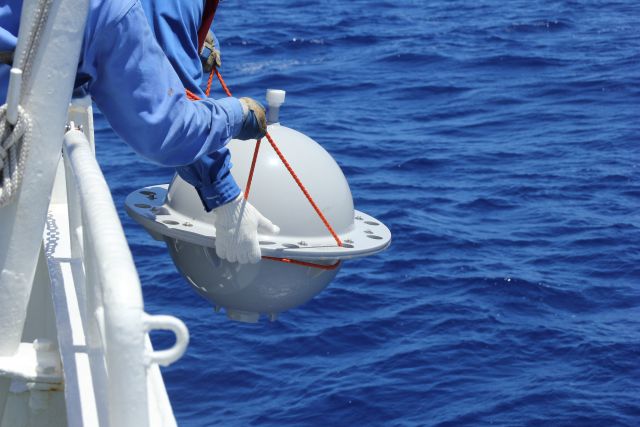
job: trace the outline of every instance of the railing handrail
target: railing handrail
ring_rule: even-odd
[[[99,285],[87,280],[88,287],[98,285],[104,307],[105,354],[109,375],[109,405],[110,424],[121,426],[148,425],[144,340],[143,303],[139,279],[109,190],[85,135],[80,130],[72,129],[65,134],[63,147],[66,158],[73,172],[81,206],[84,241],[90,243],[91,249],[84,247],[85,251],[92,250],[99,261],[92,266],[96,271]]]
[[[93,248],[101,261],[97,266],[102,284],[109,284],[110,292],[105,293],[104,297],[121,307],[143,309],[143,299],[138,274],[107,184],[87,139],[82,130],[72,129],[65,134],[64,145],[64,152],[72,168],[81,201],[84,222],[89,226],[89,232],[94,232]],[[114,273],[120,280],[114,280]]]
[[[102,303],[96,309],[104,314],[100,320],[108,369],[110,426],[149,426],[147,383],[147,369],[150,363],[170,364],[182,356],[188,343],[188,330],[180,320],[171,316],[150,316],[144,313],[141,286],[135,265],[109,189],[89,142],[82,130],[72,129],[65,134],[63,147],[66,161],[73,175],[82,213],[83,257],[93,260],[87,268],[95,271],[87,271],[87,294],[91,294],[91,287],[96,287]],[[146,332],[153,329],[167,329],[176,333],[176,344],[170,349],[148,353],[145,347]],[[93,274],[96,280],[90,279]]]

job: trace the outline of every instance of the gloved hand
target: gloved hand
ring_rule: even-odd
[[[212,31],[209,31],[202,47],[200,54],[200,56],[204,72],[209,74],[214,66],[219,68],[221,65],[221,61],[220,46],[218,41]]]
[[[243,113],[243,122],[241,131],[234,137],[241,140],[259,139],[265,136],[267,127],[265,108],[258,102],[251,98],[244,97],[239,99],[242,105]]]
[[[261,251],[259,246],[258,235],[259,230],[274,234],[279,233],[280,229],[265,217],[240,194],[236,199],[215,209],[216,247],[216,252],[218,256],[231,262],[248,263],[257,263],[261,258]]]

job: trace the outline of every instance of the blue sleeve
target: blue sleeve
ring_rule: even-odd
[[[22,0],[9,0],[4,2],[0,7],[0,51],[10,52],[15,50],[21,11],[22,7]],[[9,77],[11,66],[7,64],[0,64],[0,106],[6,102]]]
[[[203,74],[202,67],[198,59],[199,55],[197,41],[197,35],[204,8],[204,1],[184,0],[141,0],[142,6],[153,35],[170,62],[184,87],[203,98],[204,94],[199,85]]]
[[[204,156],[194,164],[183,167],[177,168],[178,174],[195,188],[206,210],[210,211],[233,200],[239,195],[241,191],[230,172],[232,166],[231,159],[231,155],[228,148],[224,147],[214,153]],[[200,74],[201,82],[199,88],[204,97],[204,91],[207,85],[207,78],[202,78],[202,74]],[[215,47],[220,51],[220,46],[217,37],[213,34]],[[206,48],[203,57],[212,53]],[[202,66],[198,62],[197,67],[202,71]]]
[[[208,212],[214,209],[233,200],[239,195],[241,190],[236,183],[230,172],[231,167],[230,154],[228,148],[224,148],[213,153],[204,156],[193,164],[183,167],[179,167],[176,169],[179,175],[196,189],[203,205]]]
[[[207,77],[203,78],[203,71],[197,44],[197,36],[204,5],[203,1],[179,0],[140,0],[153,35],[174,69],[183,85],[200,97],[204,99]],[[209,211],[236,198],[241,191],[231,174],[231,157],[228,149],[224,147],[216,151],[205,155],[192,164],[176,168],[177,173],[196,189],[206,210]],[[216,37],[215,44],[220,46]]]
[[[156,163],[169,166],[184,166],[220,149],[242,128],[242,108],[237,98],[209,99],[194,102],[187,99],[184,92],[184,87],[151,33],[139,2],[135,0],[120,18],[101,26],[97,25],[85,35],[84,47],[79,72],[79,80],[86,79],[90,93],[115,131],[138,153]]]

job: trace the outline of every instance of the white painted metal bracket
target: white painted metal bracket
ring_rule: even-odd
[[[186,325],[179,319],[175,317],[167,315],[144,315],[143,321],[147,332],[155,330],[166,330],[175,333],[175,345],[169,348],[162,350],[158,350],[148,353],[149,363],[156,363],[165,367],[170,365],[182,357],[185,352],[189,342],[189,334]]]
[[[40,390],[49,390],[60,389],[63,379],[60,358],[57,349],[54,344],[47,340],[36,340],[32,343],[21,343],[15,355],[0,357],[0,377],[6,377],[24,381],[28,387]]]

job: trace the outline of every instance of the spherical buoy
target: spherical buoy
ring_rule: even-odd
[[[175,264],[181,273],[198,293],[217,307],[224,307],[229,318],[247,322],[256,322],[261,314],[268,314],[272,320],[281,312],[305,303],[327,286],[336,275],[343,260],[370,255],[384,250],[391,242],[390,230],[378,220],[354,209],[350,188],[340,168],[331,156],[317,143],[307,136],[277,123],[268,126],[268,132],[341,241],[339,245],[292,177],[273,147],[264,140],[260,146],[248,200],[264,215],[281,228],[279,235],[260,235],[261,255],[282,260],[264,259],[257,264],[230,263],[217,257],[215,250],[215,211],[206,213],[194,188],[177,176],[170,184],[147,187],[130,194],[126,201],[127,212],[157,239],[165,241]],[[244,191],[257,142],[233,140],[228,144],[233,160],[232,176]],[[272,98],[280,105],[284,100],[284,92]],[[270,121],[277,121],[277,113],[269,115]]]

